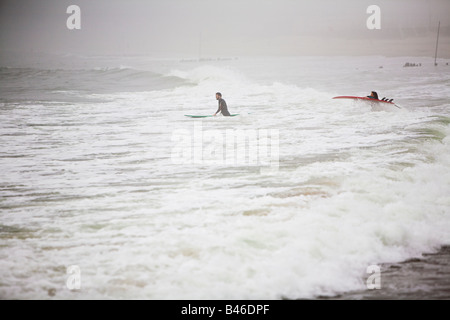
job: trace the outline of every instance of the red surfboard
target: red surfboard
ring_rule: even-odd
[[[395,103],[387,101],[380,100],[378,99],[374,99],[366,97],[348,96],[336,96],[338,97],[333,97],[333,99],[347,99],[362,100],[371,102],[384,103],[395,105]]]

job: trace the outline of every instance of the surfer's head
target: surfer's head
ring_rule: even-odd
[[[219,100],[222,96],[223,95],[219,92],[217,92],[216,95],[216,99]]]
[[[372,97],[376,99],[378,99],[378,95],[377,92],[373,91],[372,90],[371,95]]]

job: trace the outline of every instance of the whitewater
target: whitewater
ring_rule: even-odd
[[[244,57],[203,61],[187,61],[139,56],[59,56],[16,63],[14,59],[0,61],[0,298],[9,299],[297,299],[339,295],[346,292],[367,290],[368,266],[400,262],[434,252],[450,242],[450,68],[443,59],[436,68],[427,57]],[[399,107],[331,99],[338,95],[365,96],[376,90],[380,97],[394,98]],[[187,118],[185,114],[211,115],[218,109],[214,93],[221,91],[231,113],[240,113],[239,117]],[[232,151],[241,150],[229,161],[220,161],[222,154],[210,146],[215,141]],[[79,267],[80,289],[70,288],[70,266]],[[247,134],[241,145],[228,143],[227,134]],[[251,162],[252,151],[248,137],[256,138],[258,154]],[[421,63],[422,67],[402,67],[408,61]],[[200,157],[193,157],[201,146]]]

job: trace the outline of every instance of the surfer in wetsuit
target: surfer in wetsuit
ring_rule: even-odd
[[[379,100],[377,92],[373,91],[372,91],[370,96],[367,96],[367,98],[369,98]]]
[[[216,100],[218,100],[218,109],[214,115],[215,117],[217,114],[217,113],[221,112],[223,116],[230,116],[230,113],[228,112],[227,105],[224,99],[222,99],[222,94],[219,92],[217,92],[216,95]]]

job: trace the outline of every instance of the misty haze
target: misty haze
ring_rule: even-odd
[[[320,1],[268,0],[231,1],[181,0],[157,1],[102,1],[56,1],[44,0],[40,1],[6,0],[0,4],[0,41],[2,51],[22,51],[71,53],[134,54],[153,54],[161,56],[197,57],[200,47],[203,56],[278,55],[376,55],[433,56],[438,21],[441,21],[441,57],[449,57],[450,47],[450,2],[445,0],[422,0],[366,1],[356,0],[338,1],[324,0]],[[71,31],[66,28],[66,8],[71,4],[77,4],[81,10],[81,30]],[[381,30],[367,30],[366,21],[370,15],[365,11],[372,3],[381,7]]]

